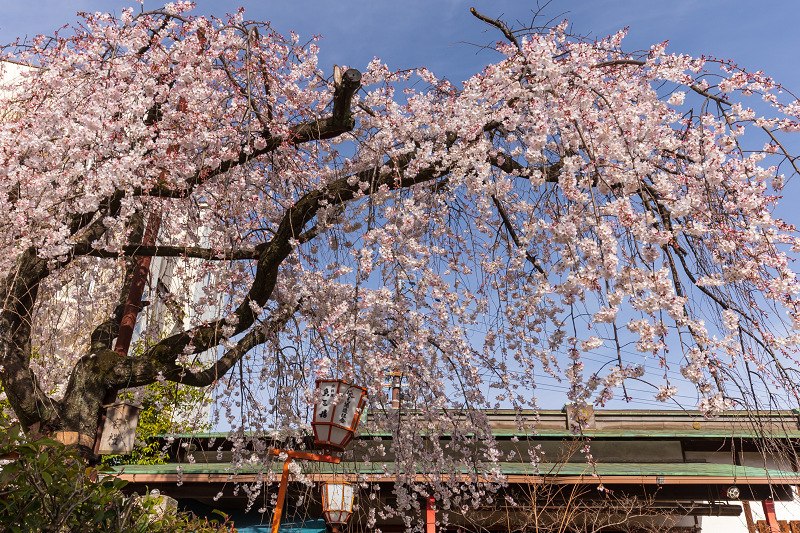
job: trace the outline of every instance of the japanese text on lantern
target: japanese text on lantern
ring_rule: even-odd
[[[345,395],[345,401],[344,401],[339,421],[339,423],[344,425],[348,422],[349,418],[348,413],[350,412],[350,408],[352,401],[353,396],[352,391],[349,387]]]
[[[330,388],[326,386],[322,390],[321,409],[318,415],[318,418],[323,419],[329,419],[330,415],[328,407],[332,396],[332,392]]]

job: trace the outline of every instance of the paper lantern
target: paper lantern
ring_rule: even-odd
[[[366,389],[338,380],[317,380],[317,387],[320,391],[320,400],[315,406],[314,415],[312,425],[314,432],[316,447],[329,448],[342,451],[353,438],[357,427],[360,421],[361,413],[366,400]]]
[[[326,521],[332,525],[345,524],[353,510],[354,496],[354,489],[351,483],[343,482],[324,482],[321,489],[322,495],[323,514]]]

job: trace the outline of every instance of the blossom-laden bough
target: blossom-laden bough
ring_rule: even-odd
[[[284,438],[306,431],[315,376],[338,377],[369,387],[370,406],[364,432],[391,432],[399,508],[412,508],[414,490],[432,490],[443,501],[466,506],[490,483],[502,483],[483,408],[535,409],[537,377],[549,374],[564,381],[567,400],[605,404],[616,394],[626,400],[631,381],[648,384],[660,401],[683,396],[710,415],[730,407],[757,408],[797,405],[797,283],[789,255],[800,246],[795,229],[772,214],[787,178],[798,172],[790,135],[797,132],[800,105],[769,78],[727,62],[668,54],[663,43],[636,57],[622,52],[623,32],[598,41],[569,38],[564,25],[540,32],[514,32],[496,20],[508,40],[495,46],[500,58],[458,87],[425,69],[396,73],[376,59],[360,71],[338,68],[330,78],[317,66],[317,44],[280,36],[263,23],[245,22],[241,12],[225,20],[193,16],[185,2],[142,14],[87,15],[69,36],[40,37],[6,50],[6,59],[34,67],[2,89],[0,128],[0,359],[3,390],[21,423],[95,438],[102,402],[109,393],[164,380],[198,387],[215,386],[219,411],[235,427]],[[126,357],[113,350],[137,257],[167,258],[175,271],[169,289],[148,296],[183,311],[168,332],[158,320],[143,326],[141,349]],[[401,409],[392,409],[382,382],[387,371],[403,376],[404,394]],[[155,243],[141,243],[148,219],[161,221]],[[380,442],[365,452],[375,462],[383,462]],[[409,89],[409,79],[423,80],[425,88]]]

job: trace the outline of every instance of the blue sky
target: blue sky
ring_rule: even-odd
[[[247,19],[268,20],[283,34],[293,29],[304,38],[316,34],[322,34],[320,66],[329,73],[333,62],[361,68],[376,55],[395,68],[426,66],[454,81],[461,81],[493,59],[492,54],[475,47],[498,40],[499,34],[471,16],[468,9],[472,6],[491,17],[503,15],[508,22],[528,23],[538,4],[529,0],[403,0],[311,0],[290,2],[273,0],[197,0],[196,13],[223,15],[244,6]],[[800,16],[800,3],[795,0],[671,0],[667,2],[652,0],[554,0],[544,10],[546,17],[569,18],[576,33],[605,36],[627,26],[631,28],[625,45],[631,50],[647,48],[653,43],[670,39],[670,50],[695,55],[703,54],[734,59],[747,68],[763,70],[788,87],[800,87],[800,33],[796,30]],[[118,14],[123,7],[140,5],[134,0],[0,0],[0,43],[6,43],[20,36],[51,32],[62,25],[74,22],[78,11],[110,11]],[[144,0],[144,9],[153,9],[163,5],[155,0]]]

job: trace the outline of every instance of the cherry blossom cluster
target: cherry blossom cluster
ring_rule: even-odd
[[[377,59],[365,66],[344,126],[331,126],[340,82],[317,63],[317,42],[279,36],[268,25],[246,22],[242,11],[224,20],[192,16],[187,2],[144,14],[88,15],[70,36],[42,37],[6,52],[5,58],[32,67],[0,89],[0,276],[7,287],[37,259],[45,263],[33,313],[31,369],[52,401],[59,401],[77,361],[91,351],[92,329],[112,315],[126,286],[124,275],[149,217],[159,216],[161,226],[152,255],[171,262],[170,293],[148,289],[174,317],[140,324],[141,356],[162,364],[168,354],[186,378],[214,365],[198,356],[210,349],[214,358],[236,357],[214,383],[217,419],[233,426],[234,467],[264,464],[264,477],[244,489],[253,504],[269,486],[267,443],[302,445],[315,399],[314,379],[338,377],[369,388],[369,414],[355,451],[365,467],[395,476],[396,507],[378,514],[403,516],[410,528],[422,495],[433,494],[446,512],[477,507],[504,481],[498,465],[506,460],[491,436],[488,413],[495,409],[514,409],[521,434],[534,433],[542,378],[561,384],[563,399],[585,406],[643,397],[699,409],[709,416],[771,397],[772,404],[797,405],[798,391],[793,376],[800,323],[793,258],[800,246],[796,229],[773,213],[797,164],[785,139],[800,130],[800,104],[765,74],[748,72],[729,62],[670,54],[662,43],[640,57],[622,53],[624,31],[597,42],[571,38],[563,26],[497,46],[504,58],[457,86],[424,69],[397,73]],[[393,408],[386,374],[402,376],[402,405]],[[536,468],[541,456],[520,458]],[[423,88],[408,89],[408,80],[421,80]]]

